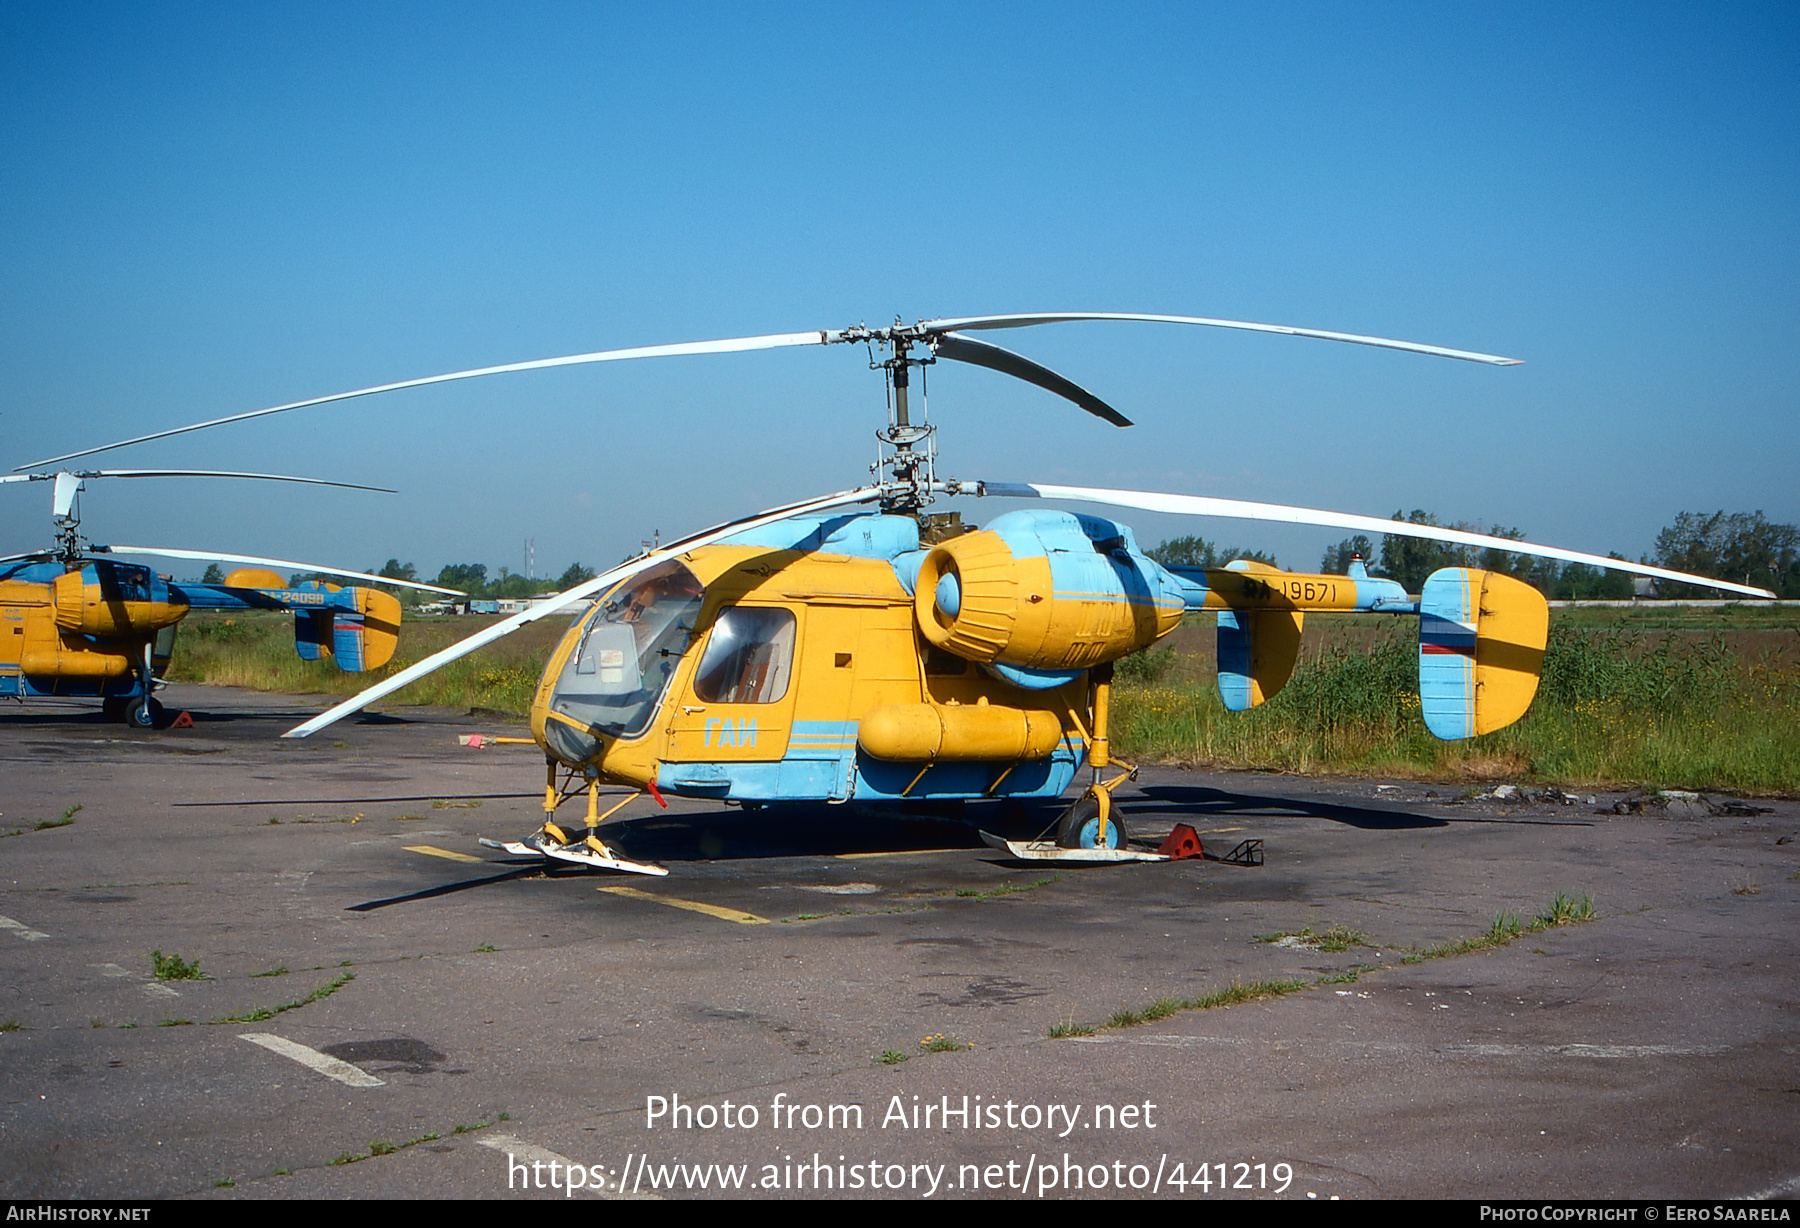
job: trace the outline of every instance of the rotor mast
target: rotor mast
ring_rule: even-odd
[[[920,422],[913,422],[910,398],[912,368],[922,368],[936,361],[930,335],[916,326],[907,326],[897,317],[892,327],[873,329],[860,326],[840,334],[844,340],[861,340],[871,347],[870,367],[883,370],[889,393],[889,421],[886,428],[876,433],[877,439],[893,451],[881,453],[870,470],[882,479],[881,510],[885,513],[917,515],[942,487],[935,479],[935,428],[927,419],[928,412],[922,377]],[[875,344],[887,349],[888,356],[879,360],[872,354]],[[923,356],[914,356],[915,348],[924,350]]]

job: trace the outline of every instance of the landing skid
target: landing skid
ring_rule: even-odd
[[[483,847],[522,857],[540,856],[593,868],[656,876],[666,876],[670,872],[664,867],[651,863],[636,862],[613,857],[607,857],[585,850],[552,848],[538,849],[517,841],[503,842],[479,837],[479,844]]]
[[[1073,863],[1158,862],[1170,860],[1169,855],[1126,849],[1088,848],[1064,848],[1051,841],[1040,840],[1027,842],[1007,840],[982,830],[979,835],[987,845],[1022,860]]]

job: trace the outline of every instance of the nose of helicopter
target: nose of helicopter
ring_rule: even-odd
[[[954,571],[946,571],[939,580],[934,590],[934,599],[938,610],[947,618],[955,619],[960,612],[961,596],[959,579]]]

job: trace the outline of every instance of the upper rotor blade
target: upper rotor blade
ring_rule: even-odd
[[[639,358],[726,353],[812,344],[825,344],[834,334],[816,330],[807,332],[617,349],[479,368],[379,385],[227,416],[53,457],[20,466],[14,471],[23,470],[213,427],[308,407],[393,391],[499,374]]]
[[[320,485],[385,493],[398,493],[393,489],[298,476],[247,472],[174,469],[122,469],[86,471],[75,475],[83,478],[138,477],[212,477],[279,481]]]
[[[654,565],[727,536],[798,515],[871,500],[879,496],[879,487],[867,487],[788,505],[714,527],[616,567],[591,580],[564,591],[554,599],[503,620],[399,672],[285,733],[284,738],[303,738],[459,658],[530,623],[556,613],[600,593]]]
[[[1448,528],[1303,508],[1209,497],[1035,484],[982,483],[982,494],[1100,503],[1159,512],[1316,525],[1440,541],[1555,559],[1713,588],[1760,598],[1774,598],[1775,594],[1767,590],[1606,557]]]
[[[1093,394],[1053,371],[1027,358],[997,346],[950,332],[933,338],[936,356],[985,367],[1026,381],[1065,398],[1091,413],[1117,426],[1128,427],[1134,423]]]
[[[1055,323],[1090,321],[1129,321],[1185,324],[1300,336],[1373,346],[1502,366],[1521,365],[1524,360],[1371,336],[1260,323],[1196,317],[1122,313],[1037,313],[1021,315],[972,317],[923,321],[918,328],[933,334],[945,331],[1013,328]]]
[[[461,591],[400,579],[306,563],[251,556],[179,549],[125,546],[95,547],[96,552],[131,555],[143,555],[277,567],[293,571],[313,572],[363,580],[380,585],[389,585],[454,596],[464,595]]]

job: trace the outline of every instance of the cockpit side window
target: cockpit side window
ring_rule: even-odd
[[[785,696],[791,675],[796,625],[794,615],[786,609],[737,606],[719,612],[695,677],[694,693],[703,702],[756,704],[777,702]]]

